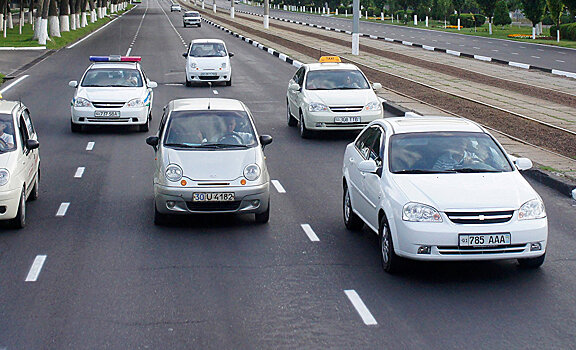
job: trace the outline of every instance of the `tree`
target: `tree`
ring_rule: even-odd
[[[561,0],[546,0],[547,7],[549,11],[553,21],[556,26],[557,30],[557,40],[559,43],[560,39],[560,18],[564,9],[564,5]]]
[[[458,19],[458,30],[460,30],[460,15],[465,2],[465,0],[452,0],[452,3],[457,13]]]
[[[576,0],[563,0],[563,2],[570,13],[570,14],[572,17],[576,16]]]
[[[477,0],[477,2],[481,9],[484,15],[488,18],[489,24],[489,34],[492,35],[492,19],[494,15],[494,12],[497,0]]]
[[[521,0],[524,14],[532,23],[532,39],[535,39],[536,35],[536,26],[542,19],[546,5],[545,0]]]
[[[499,0],[496,4],[494,15],[493,23],[496,25],[500,25],[502,26],[507,25],[512,23],[512,19],[511,19],[509,14],[509,10],[505,1],[503,0]]]
[[[48,14],[49,26],[50,31],[49,36],[55,37],[59,37],[61,36],[60,31],[60,26],[58,14],[58,8],[57,1],[55,0],[50,0],[49,5],[49,10]]]

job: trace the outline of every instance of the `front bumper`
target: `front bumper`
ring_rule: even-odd
[[[208,70],[192,69],[187,68],[186,71],[187,79],[192,82],[226,82],[231,80],[231,70],[229,69]]]
[[[74,124],[93,125],[131,125],[146,124],[149,114],[149,106],[139,107],[130,107],[132,108],[125,107],[113,109],[109,108],[77,107],[71,106],[71,113],[72,121]],[[120,117],[95,117],[95,111],[100,111],[104,112],[109,111],[120,111]]]
[[[312,130],[361,130],[365,127],[372,121],[383,117],[383,112],[382,111],[364,111],[348,113],[336,113],[331,111],[315,112],[305,111],[303,115],[306,128]],[[335,120],[339,117],[360,117],[360,122],[348,123],[340,123]]]
[[[191,214],[214,213],[255,213],[259,214],[264,212],[268,209],[269,201],[269,182],[258,186],[226,187],[213,187],[209,188],[189,187],[185,188],[159,185],[155,183],[154,188],[155,204],[158,212],[165,214]],[[233,192],[236,199],[232,202],[192,202],[193,193],[199,192]]]
[[[12,219],[16,217],[20,201],[21,189],[17,188],[13,190],[3,191],[0,192],[0,220],[7,220]]]
[[[446,222],[440,223],[429,223],[407,222],[400,219],[395,222],[395,236],[393,236],[396,254],[407,258],[420,260],[455,261],[478,260],[491,260],[529,258],[533,258],[543,255],[546,250],[548,233],[547,218],[542,219],[519,221],[514,217],[510,222],[501,224],[467,225],[458,225]],[[500,247],[458,247],[458,234],[492,234],[495,233],[510,233],[511,245]],[[418,253],[418,248],[428,245],[430,252],[425,254]],[[539,243],[542,249],[536,250],[531,248],[531,243]]]

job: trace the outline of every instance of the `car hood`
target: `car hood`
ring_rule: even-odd
[[[13,150],[15,151],[4,152],[6,153],[0,153],[0,168],[5,168],[9,170],[10,172],[14,168],[15,164],[14,164],[17,158],[17,153],[16,155],[17,150]]]
[[[89,87],[87,88],[79,88],[76,97],[80,97],[85,98],[92,102],[127,102],[132,99],[141,97],[144,89],[144,87],[123,87],[113,88],[115,87],[107,88]]]
[[[222,67],[222,63],[227,63],[228,63],[228,57],[190,57],[190,62],[194,62],[196,63],[198,68],[204,69],[208,69],[217,70]],[[227,64],[227,68],[229,65]]]
[[[307,90],[307,94],[309,98],[310,102],[321,102],[329,106],[364,106],[368,103],[374,101],[379,101],[372,89],[359,89],[357,90]]]
[[[182,168],[184,176],[195,181],[209,180],[207,181],[224,180],[233,180],[243,176],[244,167],[256,162],[256,148],[236,150],[214,150],[210,151],[188,150],[179,150],[166,148],[166,165],[171,164],[177,164]]]
[[[518,172],[471,174],[440,174],[394,175],[394,181],[406,196],[408,202],[417,202],[430,205],[441,211],[465,209],[517,209],[523,204],[531,199],[538,198],[537,194]]]

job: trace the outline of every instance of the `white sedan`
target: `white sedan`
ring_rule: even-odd
[[[311,137],[314,131],[327,130],[361,130],[370,122],[383,116],[382,100],[373,91],[382,87],[379,83],[370,84],[367,78],[359,68],[352,64],[341,63],[339,57],[333,56],[323,56],[319,63],[305,64],[300,67],[288,84],[287,95],[287,122],[289,126],[299,125],[300,135],[304,138]]]
[[[39,195],[40,159],[39,155],[37,135],[28,110],[21,102],[0,100],[0,220],[7,220],[16,228],[23,228],[26,224],[26,200],[36,200]]]
[[[210,82],[224,82],[226,86],[232,86],[232,69],[230,59],[234,54],[228,51],[223,40],[215,39],[197,39],[192,41],[187,52],[182,55],[186,58],[185,73],[186,71],[186,86],[192,86],[193,83]]]
[[[71,103],[71,132],[82,132],[82,126],[95,125],[137,125],[139,130],[145,132],[149,130],[149,126],[152,116],[153,88],[157,87],[157,83],[149,80],[144,73],[139,63],[141,59],[140,57],[108,56],[89,56],[92,63],[84,74],[80,82],[71,80],[68,85],[75,88],[75,93]]]
[[[484,128],[466,119],[447,117],[407,117],[383,119],[373,122],[346,148],[343,164],[343,210],[345,226],[350,229],[359,229],[365,225],[380,235],[381,259],[384,270],[391,272],[397,269],[402,257],[420,260],[440,260],[445,261],[515,259],[524,267],[538,267],[544,262],[548,233],[547,217],[542,199],[518,171],[528,169],[533,165],[529,159],[509,157],[502,147]]]

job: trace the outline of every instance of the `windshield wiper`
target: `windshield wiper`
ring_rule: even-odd
[[[502,172],[499,170],[495,170],[497,169],[492,170],[488,169],[468,168],[460,168],[456,169],[453,169],[453,171],[461,173],[489,173]]]
[[[433,170],[413,169],[405,169],[403,170],[395,171],[392,173],[397,174],[427,174],[446,173],[456,173],[456,171],[454,170]]]
[[[82,87],[104,87],[106,86],[94,84],[89,84],[87,85],[82,85]]]
[[[193,145],[181,143],[167,143],[163,145],[165,146],[172,147],[190,148],[200,148],[203,146],[197,145]]]
[[[208,144],[204,144],[200,147],[205,147],[224,148],[233,148],[237,147],[242,148],[247,148],[250,146],[239,144],[233,144],[215,143],[206,143]]]

